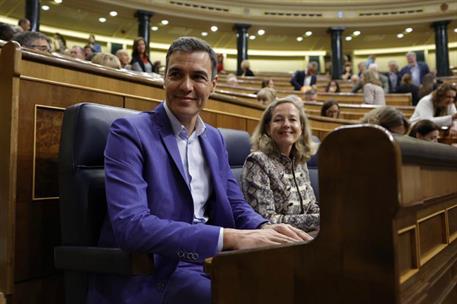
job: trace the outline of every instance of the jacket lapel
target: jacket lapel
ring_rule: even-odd
[[[158,122],[159,122],[160,134],[162,141],[173,161],[185,183],[189,186],[187,182],[186,174],[184,170],[179,152],[175,135],[173,132],[170,122],[163,106],[161,103],[155,110],[157,114]]]

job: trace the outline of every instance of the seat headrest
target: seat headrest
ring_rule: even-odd
[[[116,107],[90,103],[81,103],[68,107],[64,113],[63,130],[62,134],[61,151],[69,152],[72,156],[74,166],[103,166],[104,162],[104,151],[110,127],[114,120],[138,113],[137,111]],[[70,138],[74,141],[71,143],[65,141],[65,138]]]
[[[238,166],[243,166],[244,162],[246,158],[250,152],[250,139],[249,134],[245,131],[236,130],[232,129],[219,128],[220,131],[224,139],[225,143],[228,153],[229,163],[231,167]]]

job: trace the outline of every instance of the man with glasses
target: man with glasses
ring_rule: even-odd
[[[39,51],[50,53],[51,51],[51,40],[45,35],[41,33],[37,32],[24,32],[15,36],[13,40],[18,42],[23,47]]]

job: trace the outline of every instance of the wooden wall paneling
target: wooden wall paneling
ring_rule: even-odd
[[[455,205],[447,209],[448,222],[449,232],[449,242],[453,242],[457,240],[457,205]]]
[[[247,127],[246,118],[244,118],[233,116],[221,114],[217,114],[217,122],[216,124],[218,128],[227,128],[240,130],[247,131]]]
[[[222,112],[242,115],[249,116],[255,118],[260,118],[265,108],[266,107],[259,104],[255,104],[251,107],[250,105],[253,103],[236,104],[227,102],[226,101],[218,100],[210,96],[210,99],[205,107],[205,109],[218,111]]]
[[[247,132],[251,135],[252,135],[260,121],[260,117],[259,120],[249,119],[247,119]]]
[[[18,144],[17,140],[18,136],[19,122],[18,118],[19,114],[19,80],[20,68],[19,64],[21,55],[18,49],[19,45],[16,42],[3,46],[0,58],[0,69],[1,67],[0,79],[0,146],[0,190],[0,291],[6,295],[13,294],[14,276],[14,248],[15,212],[16,196]]]
[[[132,109],[140,111],[149,111],[153,110],[156,106],[160,104],[161,100],[148,98],[141,98],[125,97],[124,100],[124,107],[130,109]]]
[[[214,127],[218,127],[217,124],[217,114],[206,110],[203,110],[200,114],[204,122]]]

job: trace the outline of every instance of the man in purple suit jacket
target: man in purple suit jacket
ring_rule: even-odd
[[[92,278],[88,294],[88,303],[211,303],[210,279],[203,271],[202,265],[205,258],[213,256],[222,250],[234,250],[309,240],[309,235],[288,225],[270,225],[246,203],[230,170],[222,136],[218,130],[203,123],[199,114],[216,86],[216,53],[203,41],[197,38],[183,37],[176,40],[167,52],[164,85],[167,100],[154,110],[115,121],[112,125],[105,152],[106,191],[108,206],[108,217],[102,230],[99,243],[103,246],[120,247],[126,251],[147,253],[154,262],[154,271],[152,275],[130,277],[97,275]]]

